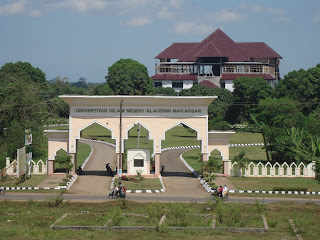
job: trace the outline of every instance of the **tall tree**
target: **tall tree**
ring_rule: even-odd
[[[256,113],[259,100],[264,99],[271,96],[272,88],[263,78],[259,77],[243,77],[235,80],[234,83],[234,90],[233,94],[234,96],[234,104],[230,111],[229,117],[232,118],[233,114],[233,121],[237,121],[240,120],[236,118],[240,117],[242,121],[251,121],[250,115]]]
[[[182,90],[178,95],[185,96],[218,96],[218,98],[213,101],[208,107],[209,123],[209,129],[221,130],[225,130],[229,129],[230,125],[226,121],[226,114],[231,105],[232,105],[233,97],[231,92],[225,89],[210,88],[208,87],[197,84],[192,87],[193,88]]]
[[[297,71],[293,71],[284,76],[284,79],[279,82],[276,86],[276,93],[277,97],[287,97],[294,100],[299,103],[303,104],[303,112],[306,116],[311,112],[317,107],[320,100],[320,63],[315,67],[307,70],[301,69]]]
[[[149,77],[147,69],[145,66],[137,61],[130,59],[121,59],[108,68],[108,75],[105,77],[110,88],[116,95],[152,95],[154,91],[153,82],[151,78]]]
[[[46,119],[48,113],[47,108],[45,89],[46,89],[46,82],[43,82],[45,75],[40,69],[32,67],[31,64],[27,63],[18,62],[14,64],[12,63],[5,64],[0,70],[0,144],[10,157],[14,157],[16,149],[22,147],[24,142],[24,129],[32,129],[32,131],[35,141],[33,146],[40,144],[43,134],[42,127],[43,123]]]

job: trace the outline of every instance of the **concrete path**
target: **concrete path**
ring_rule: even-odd
[[[46,187],[53,188],[58,187],[60,183],[61,183],[63,178],[66,178],[66,174],[53,174],[55,175],[50,175],[42,182],[36,187],[40,188],[44,188]]]
[[[79,176],[77,180],[72,187],[68,192],[68,194],[93,195],[106,195],[110,192],[111,176],[107,176],[105,164],[110,163],[111,168],[114,169],[116,165],[116,159],[115,148],[106,144],[99,143],[95,142],[85,141],[80,141],[93,147],[93,153],[90,159],[84,169],[83,174]]]
[[[239,190],[231,183],[232,182],[228,180],[227,177],[218,177],[218,175],[214,181],[216,186],[217,184],[217,186],[224,185],[222,186],[227,185],[228,189],[231,190]]]
[[[165,193],[161,193],[161,196],[166,197],[189,197],[199,198],[208,196],[208,193],[204,189],[197,178],[195,178],[193,174],[187,169],[180,159],[181,154],[187,150],[185,149],[174,150],[164,151],[161,155],[161,166],[165,166],[162,173],[163,181],[167,190]]]

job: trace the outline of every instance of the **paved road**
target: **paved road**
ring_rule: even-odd
[[[79,176],[76,182],[68,192],[68,194],[93,195],[106,195],[109,191],[110,193],[111,176],[107,176],[105,164],[110,163],[111,168],[114,169],[116,165],[116,161],[115,148],[106,144],[99,143],[95,142],[85,141],[80,141],[93,147],[93,153],[90,159],[83,170],[83,174]]]
[[[164,197],[171,197],[204,198],[209,195],[204,189],[198,180],[185,166],[180,159],[181,154],[187,150],[185,149],[180,149],[176,150],[172,150],[166,151],[161,154],[161,166],[165,166],[162,173],[163,181],[167,190],[165,193],[160,193]]]
[[[142,195],[140,194],[132,194],[128,195],[127,199],[132,201],[143,202],[157,201],[162,202],[191,202],[205,203],[208,199],[209,193],[206,198],[200,197],[175,197],[165,196],[161,193],[155,194],[148,194],[146,193]],[[320,199],[308,199],[286,198],[269,198],[255,197],[257,198],[249,197],[241,197],[229,196],[229,199],[225,202],[229,202],[231,203],[235,202],[244,203],[254,203],[257,201],[268,204],[268,203],[272,203],[286,201],[291,201],[301,203],[307,203],[312,202],[320,206]],[[7,191],[5,195],[0,195],[0,200],[14,200],[16,201],[34,199],[32,200],[42,201],[55,194],[38,194],[18,192],[11,192]],[[110,199],[106,196],[100,195],[91,195],[65,194],[64,197],[66,200],[70,200],[72,202],[104,202],[113,201],[117,199]]]

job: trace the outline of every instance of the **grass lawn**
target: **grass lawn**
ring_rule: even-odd
[[[258,161],[265,162],[267,161],[265,150],[260,146],[248,146],[246,147],[230,147],[229,150],[229,155],[230,159],[234,159],[235,156],[240,155],[238,154],[242,151],[245,151],[246,155],[247,158],[251,161],[260,162]]]
[[[152,207],[157,203],[136,202],[126,201],[125,206],[120,200],[114,201],[108,201],[104,203],[94,203],[86,202],[82,203],[72,202],[64,202],[60,205],[53,208],[49,201],[34,201],[30,200],[26,202],[21,202],[1,201],[0,208],[0,225],[1,239],[11,240],[20,239],[53,239],[57,240],[64,239],[151,239],[155,240],[170,239],[216,239],[220,240],[224,239],[248,239],[252,240],[267,239],[297,239],[290,228],[289,219],[293,219],[296,225],[299,234],[301,234],[303,239],[318,239],[320,232],[319,224],[320,220],[320,207],[311,203],[301,204],[293,202],[284,202],[273,204],[251,204],[223,203],[209,202],[205,204],[184,203],[158,203],[160,207],[156,208]],[[125,213],[159,213],[152,210],[159,210],[160,215],[166,213],[170,209],[172,214],[170,218],[177,216],[178,222],[183,215],[180,215],[182,210],[186,209],[193,214],[216,214],[217,226],[233,227],[236,223],[246,221],[246,226],[250,227],[261,226],[262,219],[259,216],[265,215],[269,226],[269,233],[248,233],[242,232],[236,233],[221,231],[199,231],[195,230],[189,231],[179,231],[163,228],[158,231],[148,231],[138,230],[122,231],[100,230],[84,230],[80,231],[64,230],[53,230],[48,227],[66,213],[78,213],[81,211],[88,213],[81,215],[70,215],[64,220],[57,225],[66,225],[70,223],[73,225],[101,226],[105,221],[107,216],[111,216],[116,212],[120,214]],[[140,218],[126,217],[126,220],[120,221],[120,225],[132,225],[145,224],[145,218]],[[124,209],[120,209],[120,205],[127,207]],[[256,216],[252,218],[249,216]]]
[[[202,164],[198,160],[200,152],[200,149],[195,149],[188,151],[184,153],[183,152],[183,157],[186,161],[196,172],[200,173],[202,169]]]
[[[264,190],[269,191],[273,190],[273,187],[294,188],[306,188],[312,191],[320,191],[320,184],[317,180],[309,178],[260,178],[240,177],[229,177],[228,180],[230,180],[234,186],[238,188],[240,190]]]
[[[67,214],[69,215],[57,224],[60,226],[102,226],[108,221],[109,217],[105,214],[83,213],[81,214]]]
[[[123,180],[121,181],[122,185],[125,185],[127,190],[157,190],[162,189],[162,186],[160,181],[159,178],[144,178],[140,183],[135,181],[125,181]],[[118,178],[115,179],[115,184],[118,185]]]
[[[187,215],[182,218],[168,217],[166,219],[164,223],[164,226],[169,227],[211,227],[212,225],[212,221],[213,217],[212,216],[208,217],[199,216],[195,215]]]
[[[77,152],[77,164],[76,169],[78,169],[78,167],[82,165],[89,155],[91,151],[91,147],[87,144],[79,142],[78,141]]]
[[[173,147],[183,146],[187,146],[200,145],[200,140],[197,140],[197,133],[191,129],[186,129],[185,127],[181,126],[177,126],[167,131],[165,135],[165,140],[162,141],[162,148]]]
[[[259,133],[241,132],[236,132],[235,134],[231,134],[230,143],[231,144],[240,144],[257,143],[263,143],[263,138],[261,134]]]
[[[145,216],[134,216],[126,215],[128,216],[123,216],[123,217],[119,223],[119,224],[116,225],[125,226],[157,226],[157,224],[150,221],[150,219]],[[112,221],[111,224],[112,226]]]
[[[69,130],[69,125],[59,125],[61,126],[48,127],[48,129],[57,130]]]
[[[1,186],[6,187],[35,187],[38,185],[48,177],[48,175],[32,175],[32,177],[23,182],[19,184],[16,184],[16,182],[17,178],[13,178],[9,177],[3,182],[1,182]]]
[[[81,135],[82,138],[86,138],[88,139],[95,138],[95,139],[111,143],[115,144],[115,139],[112,139],[111,136],[111,131],[108,129],[96,123],[93,123],[93,124],[86,128],[82,130],[80,135]]]

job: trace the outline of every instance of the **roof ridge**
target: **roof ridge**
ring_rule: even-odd
[[[201,48],[198,52],[193,55],[194,56],[196,57],[202,50],[203,52],[203,48],[204,50],[209,44],[213,45],[213,46],[218,52],[222,57],[223,55],[221,52],[211,40],[210,42],[209,42]]]

